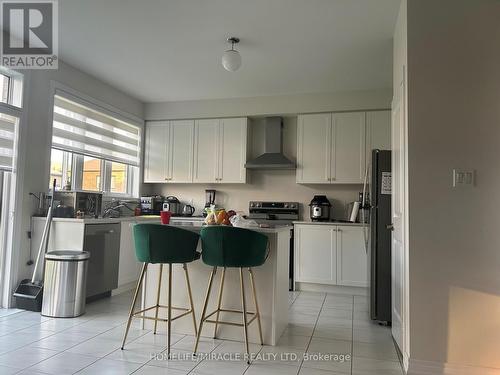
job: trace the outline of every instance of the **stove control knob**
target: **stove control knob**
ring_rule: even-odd
[[[288,208],[289,207],[288,203],[285,203],[284,206],[284,208]]]
[[[254,203],[252,201],[250,204],[250,207],[254,207]]]
[[[295,209],[296,208],[295,204],[291,204],[290,207],[290,208]]]
[[[257,208],[258,207],[261,207],[261,203],[256,203]]]

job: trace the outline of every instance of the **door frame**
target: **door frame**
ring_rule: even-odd
[[[394,139],[394,128],[396,124],[394,118],[394,111],[391,115],[392,150],[398,150],[399,147],[403,148],[402,156],[403,168],[403,176],[402,191],[403,196],[402,205],[401,225],[402,235],[402,251],[401,258],[402,262],[401,291],[401,345],[401,349],[403,360],[403,365],[406,371],[408,370],[410,352],[409,291],[409,198],[408,167],[408,98],[407,75],[406,65],[402,65],[402,80],[399,85],[400,89],[400,93],[394,93],[394,98],[392,108],[394,108],[397,102],[400,107],[401,114],[399,118],[403,119],[399,122],[402,142],[401,146],[397,146],[397,140]],[[394,186],[395,182],[393,169],[393,199],[391,216],[394,220],[394,201],[399,198],[396,196]],[[391,241],[392,252],[394,252],[394,241]],[[393,296],[395,295],[393,289]]]
[[[12,294],[18,282],[19,272],[19,267],[22,257],[25,252],[21,247],[21,243],[20,239],[23,233],[22,225],[23,215],[23,199],[15,199],[23,196],[23,186],[25,166],[25,160],[27,145],[27,132],[28,102],[29,94],[28,90],[31,73],[28,71],[22,74],[16,72],[12,72],[17,78],[22,79],[22,108],[15,107],[7,104],[0,104],[6,113],[19,118],[16,139],[16,146],[14,150],[14,167],[10,177],[10,182],[9,186],[10,194],[8,205],[3,205],[2,210],[7,210],[5,216],[8,220],[3,240],[4,249],[1,255],[3,258],[3,277],[0,281],[0,307],[5,308],[11,308],[13,304],[13,298]]]

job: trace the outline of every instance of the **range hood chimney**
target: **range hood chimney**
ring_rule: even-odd
[[[265,120],[265,149],[263,154],[245,164],[246,169],[296,169],[296,164],[285,156],[283,155],[282,138],[282,117],[267,117]]]

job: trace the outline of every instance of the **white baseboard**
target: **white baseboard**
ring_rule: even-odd
[[[295,282],[295,290],[300,291],[305,291],[318,292],[338,294],[346,294],[364,296],[368,296],[368,288],[364,287],[358,287],[344,286],[321,284],[300,282]]]
[[[116,289],[112,290],[112,296],[118,295],[135,289],[137,285],[137,280],[135,281],[129,282],[120,286]]]
[[[407,375],[500,375],[500,368],[490,368],[473,366],[461,365],[446,363],[410,359]]]

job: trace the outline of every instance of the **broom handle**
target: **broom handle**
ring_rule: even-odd
[[[38,252],[31,281],[31,284],[35,282],[36,275],[41,258],[43,252],[44,254],[46,249],[48,244],[48,235],[52,219],[52,209],[54,198],[54,196],[56,181],[54,178],[52,193],[52,198],[50,204],[48,208],[47,216]]]

